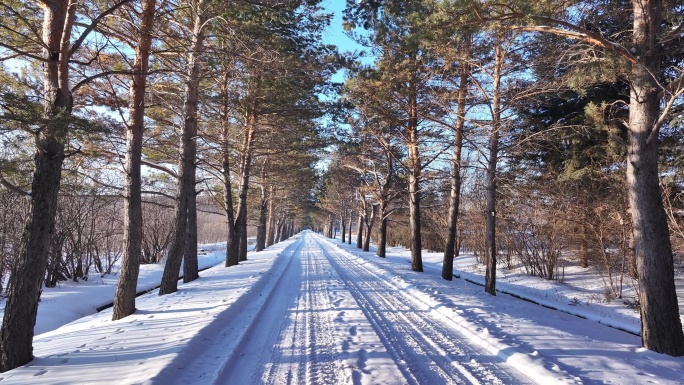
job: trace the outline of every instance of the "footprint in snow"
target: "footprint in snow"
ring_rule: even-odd
[[[65,358],[60,361],[62,362],[60,363],[65,364],[69,362],[69,358]]]
[[[368,354],[366,350],[364,349],[360,349],[358,353],[357,367],[362,370],[366,367],[366,362],[368,358]]]
[[[357,334],[357,330],[356,326],[353,326],[349,328],[349,332],[352,336],[356,336]]]
[[[45,370],[42,370],[33,375],[36,376],[41,376],[47,373],[49,371]]]

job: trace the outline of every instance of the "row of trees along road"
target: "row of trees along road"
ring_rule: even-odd
[[[344,19],[349,32],[375,55],[373,66],[353,65],[342,96],[349,107],[347,141],[338,147],[322,189],[321,205],[327,229],[352,223],[352,210],[358,221],[358,238],[371,235],[374,217],[389,221],[390,233],[383,226],[378,235],[378,255],[384,256],[386,243],[410,247],[413,271],[422,271],[421,249],[444,250],[443,279],[453,279],[453,257],[463,249],[473,251],[486,267],[486,292],[496,295],[496,262],[550,279],[563,279],[563,261],[575,257],[579,266],[595,266],[605,279],[608,299],[621,298],[623,284],[634,279],[641,316],[643,347],[675,356],[684,355],[684,341],[674,285],[674,255],[682,254],[681,219],[681,116],[684,105],[684,8],[680,3],[657,0],[617,0],[560,2],[414,1],[348,1]]]
[[[140,262],[156,262],[167,255],[160,295],[175,292],[182,260],[184,281],[197,279],[198,212],[206,218],[221,212],[229,225],[221,231],[228,240],[227,267],[246,259],[248,222],[257,224],[258,250],[288,237],[308,223],[318,176],[312,167],[319,149],[326,145],[327,127],[320,119],[331,107],[318,98],[333,89],[329,81],[340,60],[333,47],[321,44],[321,35],[331,19],[315,1],[119,0],[71,2],[64,0],[9,0],[0,4],[0,135],[3,145],[0,168],[2,230],[0,234],[0,283],[8,276],[7,299],[0,337],[0,371],[8,371],[30,361],[38,303],[43,283],[54,286],[60,278],[87,279],[91,268],[106,275],[120,258],[119,282],[114,300],[113,319],[122,319],[135,311],[135,296]]]
[[[114,302],[114,320],[135,312],[135,291],[140,263],[167,258],[160,294],[175,292],[182,260],[185,281],[197,278],[198,215],[223,215],[227,267],[246,259],[248,223],[255,225],[258,251],[306,226],[334,233],[339,218],[343,240],[351,243],[354,223],[357,228],[356,246],[368,250],[373,233],[378,235],[377,255],[385,256],[387,244],[409,246],[413,270],[422,271],[421,249],[444,250],[443,279],[453,278],[453,258],[463,249],[474,252],[486,266],[486,292],[496,294],[495,267],[502,262],[550,279],[562,279],[562,259],[575,254],[580,265],[600,269],[613,298],[621,296],[623,282],[636,277],[644,347],[667,354],[684,356],[684,339],[675,296],[673,251],[682,252],[681,136],[683,32],[682,5],[661,0],[615,0],[563,2],[409,1],[347,1],[346,26],[376,57],[375,66],[350,65],[343,93],[348,130],[332,154],[327,173],[321,176],[312,166],[331,142],[324,114],[333,112],[320,96],[334,88],[328,81],[343,60],[319,38],[331,17],[321,12],[317,1],[115,0],[88,2],[9,0],[0,4],[0,155],[0,282],[8,277],[6,309],[0,334],[0,371],[9,370],[32,360],[32,339],[41,287],[65,279],[88,279],[90,268],[105,275],[120,258],[119,283]]]

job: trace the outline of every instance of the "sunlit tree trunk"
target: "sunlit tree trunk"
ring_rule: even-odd
[[[196,186],[194,182],[195,177],[194,174],[192,178],[193,182],[192,193],[188,198],[187,222],[186,243],[186,250],[184,254],[183,271],[183,282],[185,283],[193,281],[199,278],[199,267],[197,251],[198,247],[197,234]]]
[[[260,186],[261,196],[259,208],[259,222],[257,228],[257,233],[255,251],[261,251],[265,249],[266,245],[266,238],[269,207],[266,186]]]
[[[36,140],[35,167],[31,188],[31,207],[23,233],[18,257],[11,270],[2,328],[0,330],[0,371],[4,372],[15,368],[32,360],[32,342],[42,284],[47,264],[48,251],[54,227],[62,167],[65,156],[64,151],[68,128],[68,119],[71,115],[72,99],[69,88],[68,65],[68,53],[76,5],[64,0],[44,1],[43,40],[43,56],[45,60],[43,65],[44,115],[46,122]]]
[[[497,258],[496,235],[496,202],[497,180],[497,169],[499,145],[499,139],[501,127],[501,92],[500,87],[504,57],[503,43],[500,35],[497,34],[495,45],[495,58],[492,91],[492,126],[490,134],[488,167],[487,170],[487,200],[485,216],[486,216],[486,233],[485,238],[486,248],[485,252],[486,258],[485,291],[492,295],[496,295],[496,272]]]
[[[378,208],[378,204],[371,204],[371,214],[367,221],[365,225],[366,230],[365,233],[365,238],[363,244],[363,251],[369,251],[372,229],[377,216]]]
[[[275,191],[274,186],[269,186],[269,201],[268,206],[269,204],[268,214],[267,239],[266,246],[270,246],[274,244],[275,238],[275,219],[274,202],[275,198],[274,191]]]
[[[183,112],[184,122],[180,143],[181,151],[178,176],[179,176],[178,200],[176,204],[174,239],[169,249],[167,260],[164,270],[159,291],[159,295],[169,294],[177,291],[178,277],[183,256],[187,250],[188,244],[188,210],[194,206],[191,201],[195,199],[196,149],[198,99],[199,90],[200,70],[201,64],[199,58],[203,51],[205,36],[204,28],[207,18],[203,9],[205,0],[199,0],[194,5],[196,14],[194,19],[192,48],[188,62],[188,71],[186,85],[184,108]]]
[[[470,73],[470,68],[469,64],[470,58],[470,36],[464,37],[463,52],[463,59],[460,63],[460,81],[457,99],[457,117],[456,124],[454,128],[454,135],[453,150],[451,162],[451,187],[448,218],[449,222],[441,275],[443,279],[451,281],[453,278],[453,268],[457,239],[461,185],[461,155],[463,143],[463,130],[465,121],[466,103],[466,99],[468,91],[468,77]]]
[[[658,0],[633,0],[633,48],[637,57],[641,57],[640,64],[632,65],[629,116],[629,139],[627,165],[628,198],[632,214],[640,300],[642,341],[644,348],[675,356],[684,356],[684,338],[675,289],[673,258],[666,215],[664,209],[659,184],[658,159],[658,141],[655,123],[660,115],[660,88],[651,74],[660,74],[661,48],[658,38],[662,22],[662,3]]]
[[[141,185],[141,164],[145,109],[145,95],[153,26],[156,0],[143,0],[142,7],[141,21],[133,70],[138,73],[132,77],[129,93],[129,122],[126,129],[126,148],[125,169],[123,239],[123,251],[118,281],[113,304],[113,320],[117,320],[132,314],[135,310],[135,300],[137,293],[137,285],[142,249],[143,231]]]
[[[346,210],[344,210],[341,215],[340,217],[341,221],[341,242],[344,243],[346,242]]]
[[[241,179],[238,196],[238,206],[236,218],[235,230],[238,246],[238,261],[243,261],[247,260],[247,201],[252,160],[253,143],[255,135],[257,120],[257,106],[254,102],[248,112],[246,130],[243,141],[243,146],[241,164]]]
[[[235,217],[233,204],[232,187],[230,172],[229,124],[226,116],[222,120],[222,132],[221,136],[222,156],[222,175],[224,187],[224,207],[226,215],[227,231],[227,243],[225,267],[234,266],[238,264],[238,245],[235,232]],[[227,115],[227,109],[223,112]],[[227,83],[227,78],[223,80]]]
[[[356,247],[358,248],[362,248],[363,244],[363,228],[364,224],[363,217],[362,213],[359,211],[359,215],[357,224],[357,228]]]
[[[381,201],[379,209],[380,217],[379,237],[376,251],[376,255],[380,257],[386,257],[387,231],[387,226],[388,220],[386,212],[387,210],[387,204],[385,201]]]
[[[418,124],[418,109],[417,94],[415,88],[415,84],[411,84],[411,88],[409,91],[408,118],[407,133],[408,131],[409,163],[409,178],[408,182],[409,186],[410,241],[411,261],[412,270],[418,272],[423,272],[422,255],[421,228],[420,191],[420,185],[421,171],[422,167],[419,153]]]

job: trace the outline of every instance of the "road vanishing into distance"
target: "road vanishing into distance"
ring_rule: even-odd
[[[335,246],[324,238],[311,232],[304,232],[298,241],[290,246],[290,256],[279,261],[286,264],[262,310],[248,320],[238,318],[235,322],[250,322],[247,333],[216,379],[216,383],[227,384],[431,384],[526,384],[532,382],[522,374],[463,335],[453,321],[437,312],[430,303],[380,268]]]

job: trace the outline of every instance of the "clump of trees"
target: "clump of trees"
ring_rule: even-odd
[[[339,56],[333,47],[322,45],[320,36],[330,19],[315,1],[240,1],[227,3],[211,0],[116,0],[93,3],[47,0],[39,2],[9,1],[0,6],[0,134],[3,149],[0,158],[0,203],[3,207],[0,240],[0,284],[7,299],[0,337],[0,371],[6,371],[31,361],[33,330],[42,285],[53,286],[66,279],[85,280],[94,274],[112,274],[115,262],[121,265],[112,318],[120,319],[134,313],[139,264],[166,261],[160,294],[175,292],[182,262],[185,282],[198,278],[197,243],[202,240],[217,241],[215,228],[203,235],[197,219],[228,223],[221,238],[228,241],[227,266],[246,259],[248,231],[257,230],[258,250],[286,238],[305,225],[313,203],[311,191],[318,179],[312,169],[317,150],[326,144],[327,127],[318,121],[332,104],[319,101],[319,94],[330,91],[329,77],[338,69]],[[259,200],[258,208],[247,202]]]
[[[496,268],[501,262],[549,279],[562,279],[564,260],[600,269],[612,296],[620,297],[625,279],[638,280],[644,347],[672,355],[684,355],[684,341],[674,288],[674,255],[682,246],[680,165],[683,36],[682,5],[660,0],[579,2],[499,3],[464,1],[348,1],[345,26],[376,55],[372,67],[341,59],[334,48],[321,43],[321,32],[330,19],[317,1],[114,0],[75,3],[62,0],[9,1],[0,6],[0,284],[7,299],[0,337],[0,372],[31,361],[33,329],[42,286],[107,273],[120,260],[119,282],[114,305],[114,320],[133,314],[139,265],[167,259],[160,294],[176,292],[182,263],[185,282],[197,278],[197,244],[202,238],[197,211],[225,218],[226,267],[245,261],[248,235],[255,234],[258,251],[309,226],[350,243],[355,226],[357,247],[368,250],[373,236],[381,258],[390,244],[410,247],[412,270],[421,272],[423,248],[444,251],[443,279],[453,278],[453,258],[463,251],[474,252],[486,268],[486,291],[496,295]],[[344,61],[350,75],[342,90],[343,112],[319,95],[337,90],[329,80]],[[313,167],[334,138],[338,139],[326,173]],[[333,135],[326,113],[344,122],[343,134]]]
[[[610,297],[620,299],[625,282],[637,282],[644,348],[677,356],[684,355],[684,341],[674,285],[674,255],[681,255],[681,199],[677,150],[681,141],[683,49],[682,5],[657,0],[581,2],[511,3],[446,1],[438,3],[428,1],[400,2],[388,0],[373,2],[348,2],[345,17],[347,28],[377,56],[373,66],[353,65],[343,97],[355,108],[347,115],[352,138],[363,138],[364,146],[385,148],[407,183],[390,186],[404,200],[390,221],[391,237],[376,235],[382,249],[386,238],[411,248],[413,271],[421,271],[421,248],[445,249],[442,276],[449,281],[453,274],[453,258],[462,250],[474,253],[486,267],[486,292],[496,295],[496,265],[519,266],[528,273],[548,279],[563,279],[563,267],[569,262],[600,270]],[[381,201],[367,194],[355,195],[362,207],[377,205]],[[359,157],[340,150],[341,164],[351,166]],[[331,179],[341,186],[351,181],[338,181],[341,174]],[[334,207],[325,207],[332,215],[342,212]],[[363,219],[357,228],[371,229]],[[341,189],[333,185],[326,192]]]

